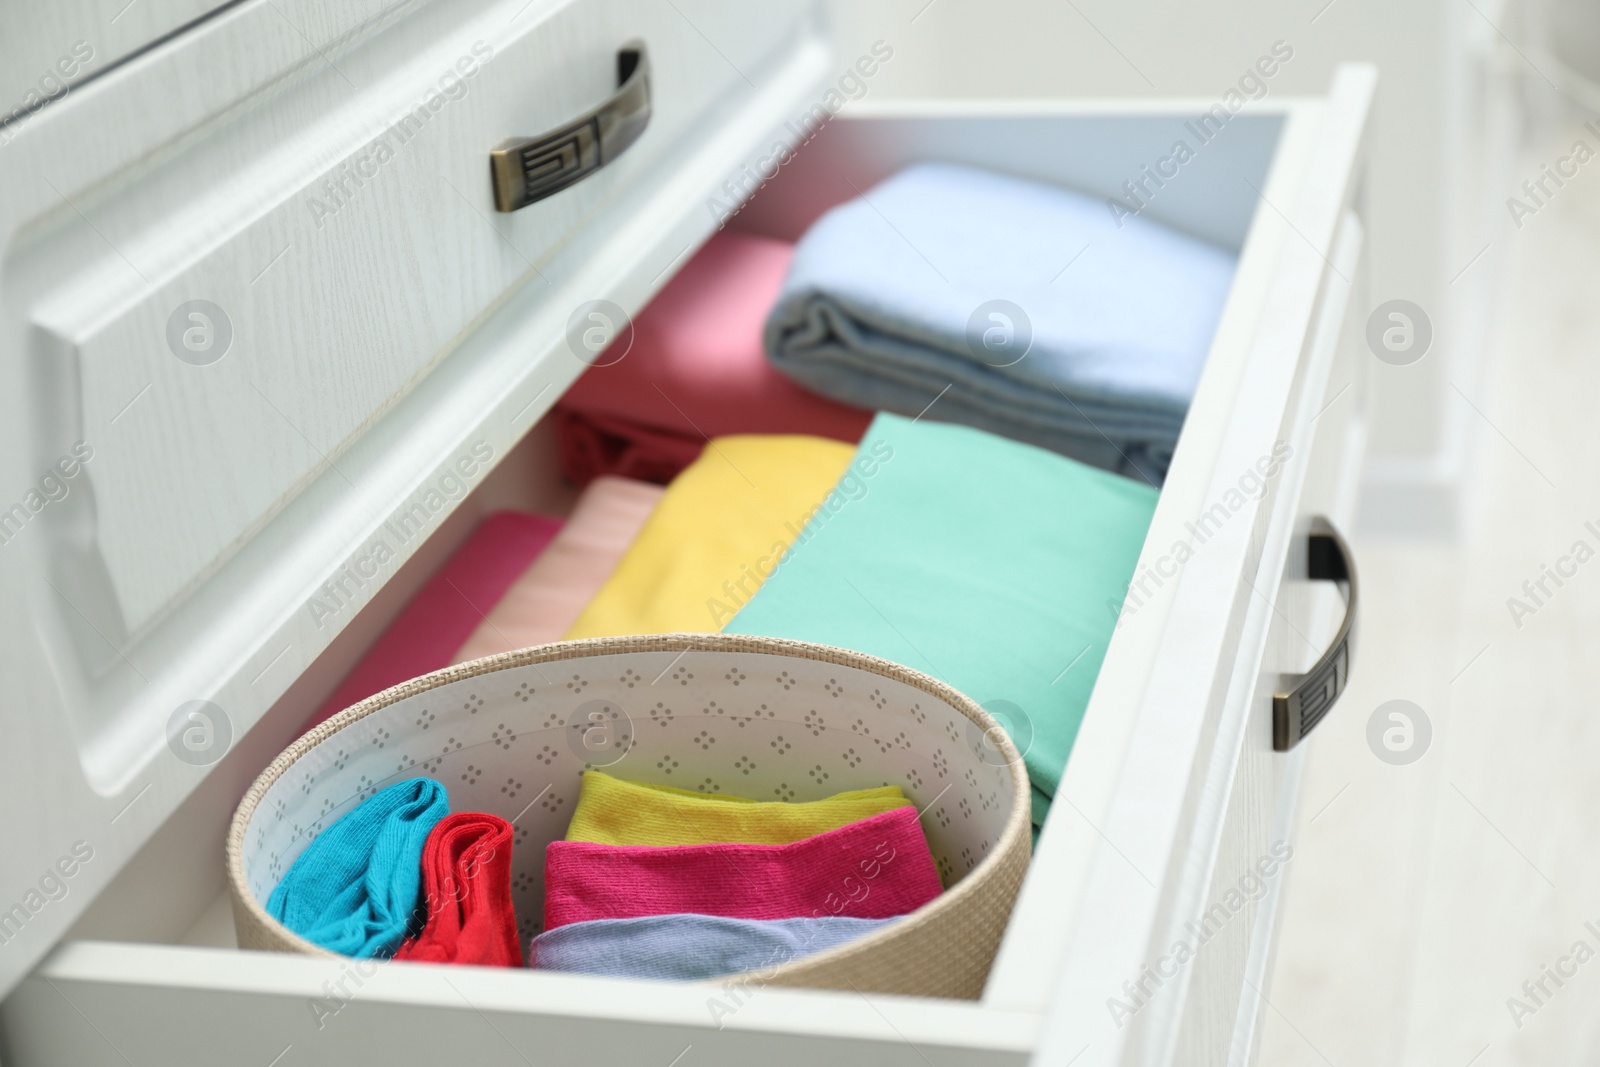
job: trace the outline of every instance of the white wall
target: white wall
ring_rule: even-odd
[[[1490,0],[1235,0],[1224,3],[1188,0],[833,0],[834,30],[843,63],[880,37],[895,49],[894,58],[870,81],[869,92],[878,96],[1186,96],[1216,99],[1279,39],[1294,47],[1294,57],[1269,82],[1270,94],[1323,92],[1340,60],[1369,60],[1379,65],[1381,80],[1373,130],[1369,215],[1373,305],[1399,297],[1418,303],[1433,320],[1435,339],[1427,356],[1408,368],[1374,362],[1370,458],[1361,521],[1367,528],[1450,535],[1459,523],[1477,418],[1454,389],[1474,397],[1487,289],[1499,262],[1494,231],[1503,227],[1505,187],[1484,154],[1503,159],[1514,127],[1503,99],[1516,78],[1500,59],[1507,50],[1489,19],[1503,20],[1501,5]],[[1466,267],[1487,243],[1491,250]]]

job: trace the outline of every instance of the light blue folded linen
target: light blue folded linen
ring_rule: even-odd
[[[1101,201],[1061,188],[962,166],[915,164],[821,217],[802,238],[764,332],[765,351],[778,369],[807,388],[850,404],[975,426],[1157,484],[1163,480],[1230,286],[1236,260],[1233,254],[1144,218],[1123,216],[1119,224]],[[1023,314],[989,304],[1007,301]]]
[[[896,920],[830,916],[768,920],[754,920],[695,914],[672,914],[639,918],[590,920],[566,924],[538,935],[531,943],[528,966],[541,969],[623,977],[670,980],[706,979],[750,971],[764,971],[869,934]]]

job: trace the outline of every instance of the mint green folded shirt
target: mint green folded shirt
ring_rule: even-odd
[[[1034,791],[1033,822],[1042,826],[1115,626],[1115,613],[1134,571],[1158,495],[1146,484],[973,428],[878,414],[846,473],[765,583],[729,624],[726,632],[807,640],[876,655],[931,674],[983,704],[1010,702],[1001,717],[1024,756]]]

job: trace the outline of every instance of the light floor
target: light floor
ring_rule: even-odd
[[[1581,540],[1599,554],[1600,485],[1600,172],[1582,174],[1508,240],[1505,275],[1486,375],[1467,395],[1480,412],[1479,486],[1469,530],[1456,546],[1357,539],[1363,601],[1358,664],[1340,708],[1320,727],[1310,759],[1259,1063],[1265,1065],[1472,1067],[1600,1064],[1600,713],[1592,670],[1600,668],[1600,555],[1588,561],[1518,626],[1506,603]],[[1421,706],[1434,728],[1425,757],[1407,767],[1384,764],[1367,747],[1367,719],[1379,704],[1400,697]],[[1548,978],[1557,965],[1572,977]],[[1513,996],[1529,1009],[1512,1014]]]

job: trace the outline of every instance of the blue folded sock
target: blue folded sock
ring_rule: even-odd
[[[1115,219],[1102,201],[1062,188],[962,166],[927,163],[911,166],[820,218],[801,240],[764,333],[764,347],[775,368],[816,392],[858,406],[974,426],[1156,484],[1163,480],[1229,290],[1237,259],[1231,253],[1142,217]]]
[[[640,918],[590,920],[567,924],[539,935],[530,945],[529,966],[541,969],[623,977],[671,980],[707,979],[749,971],[763,971],[862,937],[896,920],[831,916],[769,920],[754,920],[695,914],[673,914]]]
[[[325,949],[356,958],[385,957],[394,952],[408,932],[413,932],[421,898],[421,862],[425,841],[435,825],[450,812],[445,788],[436,781],[420,776],[380,790],[320,833],[295,860],[266,903],[267,912],[296,934]]]

